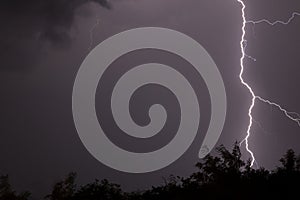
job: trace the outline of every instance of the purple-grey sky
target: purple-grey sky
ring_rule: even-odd
[[[170,174],[187,175],[193,171],[201,141],[203,135],[199,134],[198,138],[184,156],[170,166],[157,172],[139,175],[127,174],[115,171],[101,164],[90,155],[82,144],[75,129],[72,114],[72,89],[76,73],[89,51],[91,29],[99,18],[99,25],[93,29],[93,47],[113,35],[128,29],[149,26],[170,28],[185,33],[203,45],[217,64],[224,80],[228,99],[228,112],[225,126],[218,143],[230,147],[236,141],[240,141],[245,137],[248,124],[247,114],[251,96],[245,87],[241,86],[239,78],[241,49],[240,45],[242,20],[240,4],[235,0],[110,0],[111,7],[106,1],[96,0],[92,1],[84,0],[69,1],[55,0],[44,1],[34,0],[27,1],[5,0],[0,3],[0,19],[2,26],[0,34],[0,90],[1,94],[0,103],[0,174],[8,173],[19,190],[29,189],[38,195],[48,193],[51,185],[70,171],[78,171],[78,179],[81,183],[104,178],[121,184],[126,189],[136,189],[162,183],[162,177]],[[299,78],[300,16],[287,25],[270,26],[266,24],[247,25],[247,54],[257,58],[256,63],[249,59],[245,60],[245,78],[258,95],[279,103],[290,111],[300,112]],[[300,152],[300,129],[296,123],[288,119],[274,107],[257,102],[253,114],[255,119],[249,144],[256,156],[258,164],[267,168],[274,168],[278,163],[278,158],[290,147]],[[293,11],[300,11],[300,2],[296,0],[285,1],[281,0],[245,0],[247,19],[256,20],[265,18],[271,21],[288,19]],[[151,59],[173,65],[186,64],[171,55],[157,51],[141,51],[118,60],[115,67],[151,61]],[[199,96],[208,94],[201,78],[194,76],[187,66],[186,73],[196,85],[199,81]],[[161,94],[164,98],[161,102],[167,104],[170,97],[170,110],[176,114],[176,103],[168,93],[162,90]],[[206,130],[209,110],[203,105],[203,125],[200,129]],[[169,129],[176,127],[176,117],[171,119]],[[100,97],[96,104],[100,113],[102,100]],[[199,103],[208,104],[206,96],[201,98]],[[117,143],[127,146],[125,141],[115,138]],[[151,149],[152,145],[141,147],[137,144],[139,148]],[[249,156],[242,145],[246,160]],[[153,148],[161,145],[154,141]],[[171,137],[167,136],[165,143]]]

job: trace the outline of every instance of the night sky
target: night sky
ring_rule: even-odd
[[[8,174],[18,190],[31,190],[36,196],[48,193],[52,185],[71,171],[78,172],[78,182],[82,183],[105,178],[122,185],[126,190],[139,189],[163,183],[162,177],[172,174],[184,176],[193,172],[201,142],[208,123],[210,111],[206,88],[202,78],[195,75],[188,66],[184,72],[196,86],[202,114],[199,134],[191,147],[181,158],[171,165],[159,171],[145,174],[127,174],[110,169],[93,158],[81,143],[74,125],[72,113],[72,91],[76,73],[89,51],[90,45],[95,46],[114,34],[137,27],[162,27],[176,30],[188,35],[203,45],[218,66],[226,87],[228,106],[226,123],[218,143],[230,147],[237,141],[241,141],[245,137],[248,124],[248,109],[250,105],[251,97],[247,89],[241,85],[239,78],[241,50],[240,45],[242,21],[240,4],[235,0],[113,0],[108,3],[104,0],[29,0],[25,1],[13,0],[2,0],[0,4],[0,20],[1,24],[0,39],[0,114],[0,174]],[[252,86],[256,94],[280,104],[290,111],[300,112],[299,78],[300,20],[300,15],[288,25],[278,25],[272,26],[265,24],[247,25],[247,54],[257,59],[256,63],[250,59],[245,59],[245,80]],[[258,165],[271,169],[278,165],[278,160],[288,148],[293,148],[296,152],[300,152],[300,127],[276,108],[258,101],[253,111],[254,122],[249,144],[255,154]],[[271,21],[280,20],[287,21],[293,11],[300,11],[300,0],[245,0],[246,7],[246,19],[251,20],[259,20],[265,18]],[[188,64],[168,53],[152,50],[143,50],[128,54],[115,61],[108,77],[118,77],[118,67],[134,65],[155,61],[173,66],[184,66]],[[170,140],[169,130],[175,129],[179,121],[176,117],[170,117],[165,131],[167,135],[142,144],[114,134],[110,137],[119,145],[134,151],[142,152],[158,148]],[[166,106],[171,116],[178,114],[177,104],[172,95],[162,88],[158,88],[161,100],[154,95],[147,96],[156,88],[151,88],[145,93],[138,94],[136,105],[143,105],[143,101],[157,101]],[[101,91],[97,91],[96,100],[97,112],[103,110],[104,100]],[[135,111],[135,116],[143,122],[145,113],[140,113]],[[109,78],[98,89],[109,87]],[[250,158],[243,144],[242,151],[246,159]],[[99,25],[93,29],[93,37],[91,42],[91,30],[99,18]],[[107,129],[113,130],[114,123],[107,122]]]

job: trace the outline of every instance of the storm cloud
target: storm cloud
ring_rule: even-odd
[[[38,52],[42,49],[46,43],[57,48],[68,47],[71,43],[72,38],[70,33],[74,20],[78,8],[85,4],[93,2],[107,9],[112,8],[107,0],[42,0],[29,0],[25,1],[15,0],[5,0],[0,2],[0,20],[2,27],[0,34],[0,58],[2,62],[0,70],[5,70],[26,69],[32,67],[35,63]]]

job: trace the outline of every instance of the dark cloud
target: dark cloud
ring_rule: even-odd
[[[2,25],[0,36],[0,58],[2,62],[0,69],[26,69],[35,64],[36,51],[37,53],[46,41],[48,43],[57,47],[64,47],[69,45],[71,41],[70,30],[74,21],[74,17],[78,8],[86,3],[93,2],[106,8],[110,8],[110,3],[106,0],[29,0],[25,1],[19,0],[3,0],[0,4],[0,21]]]

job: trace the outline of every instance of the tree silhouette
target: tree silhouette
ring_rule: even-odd
[[[283,157],[283,158],[280,159],[281,164],[282,162],[282,167],[279,167],[278,170],[284,170],[290,172],[292,172],[296,170],[299,170],[299,157],[297,160],[295,153],[292,149],[289,149]]]
[[[101,181],[97,179],[91,183],[77,187],[76,182],[76,173],[69,173],[66,178],[54,185],[50,194],[44,198],[48,200],[158,200],[206,199],[228,199],[233,200],[244,199],[294,199],[298,199],[298,191],[300,187],[300,156],[296,154],[293,150],[289,149],[279,161],[281,165],[277,167],[272,171],[267,170],[262,167],[258,169],[251,168],[251,161],[242,161],[242,155],[237,141],[230,151],[222,145],[216,148],[217,156],[209,155],[207,156],[194,166],[198,169],[188,177],[181,177],[172,175],[164,179],[164,184],[157,186],[153,186],[149,189],[131,192],[124,192],[118,184],[111,183],[105,179]],[[9,183],[8,176],[0,176],[0,200],[29,200],[30,193],[26,192],[19,194],[14,191]]]
[[[76,191],[76,186],[75,181],[76,177],[76,173],[73,172],[69,174],[68,175],[64,180],[57,183],[54,186],[51,194],[48,195],[44,198],[48,199],[53,200],[71,200],[73,197]]]
[[[0,176],[0,200],[27,200],[30,195],[30,193],[28,192],[24,192],[20,194],[17,194],[16,191],[13,190],[9,182],[8,174],[4,176]]]
[[[82,199],[95,200],[103,199],[108,200],[115,200],[124,199],[123,197],[123,193],[121,189],[120,185],[109,183],[108,180],[104,179],[105,180],[100,181],[96,179],[95,182],[81,187],[75,194],[73,199],[80,200]]]

